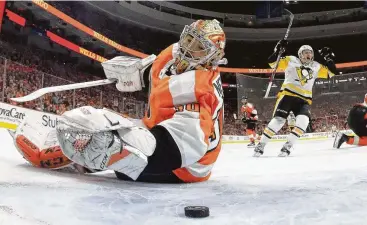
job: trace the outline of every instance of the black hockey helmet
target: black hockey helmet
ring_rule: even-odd
[[[241,102],[245,102],[243,101],[247,102],[248,101],[248,97],[246,96],[242,96],[241,98]]]

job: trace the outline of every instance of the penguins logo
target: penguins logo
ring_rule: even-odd
[[[299,68],[297,68],[297,74],[300,82],[302,86],[306,84],[308,81],[309,80],[313,79],[313,73],[312,69],[307,67],[302,66]]]

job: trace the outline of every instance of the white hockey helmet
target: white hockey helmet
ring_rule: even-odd
[[[302,63],[307,64],[308,64],[314,60],[314,52],[311,46],[309,45],[303,45],[299,48],[298,52],[298,56]],[[312,52],[313,53],[309,56],[304,56],[303,52],[307,50]]]

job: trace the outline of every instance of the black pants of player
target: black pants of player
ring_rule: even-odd
[[[256,125],[257,121],[253,120],[249,120],[247,121],[246,122],[246,129],[253,130],[257,129],[256,128]]]
[[[350,110],[347,121],[350,128],[357,136],[362,137],[367,136],[367,117],[366,119],[367,113],[367,107],[359,104],[354,106],[352,106],[354,107]]]
[[[301,98],[293,96],[292,96],[285,95],[279,98],[276,106],[273,117],[278,116],[286,119],[291,111],[293,112],[295,116],[301,115],[305,115],[309,117],[310,117],[310,106],[307,101]]]
[[[137,179],[137,181],[145,182],[162,183],[184,183],[171,171],[180,168],[182,163],[181,158],[181,154],[177,145],[172,137],[168,131],[162,126],[154,126],[150,131],[154,136],[156,140],[156,148],[152,156],[148,157],[148,164],[146,167]],[[117,177],[122,180],[132,180],[131,178],[119,172],[115,171]]]

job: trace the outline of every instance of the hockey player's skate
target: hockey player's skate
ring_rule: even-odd
[[[247,146],[248,148],[252,148],[256,146],[255,142],[253,141],[254,142],[250,142]]]
[[[290,142],[286,142],[283,146],[279,155],[277,156],[280,157],[285,157],[289,156],[291,147],[292,147],[292,144]]]
[[[254,157],[261,157],[259,156],[263,155],[264,151],[265,143],[261,143],[261,142],[255,147],[254,152],[253,158]]]
[[[342,144],[347,141],[348,141],[348,136],[341,132],[339,132],[336,134],[336,138],[335,136],[333,147],[337,149],[339,149]]]

